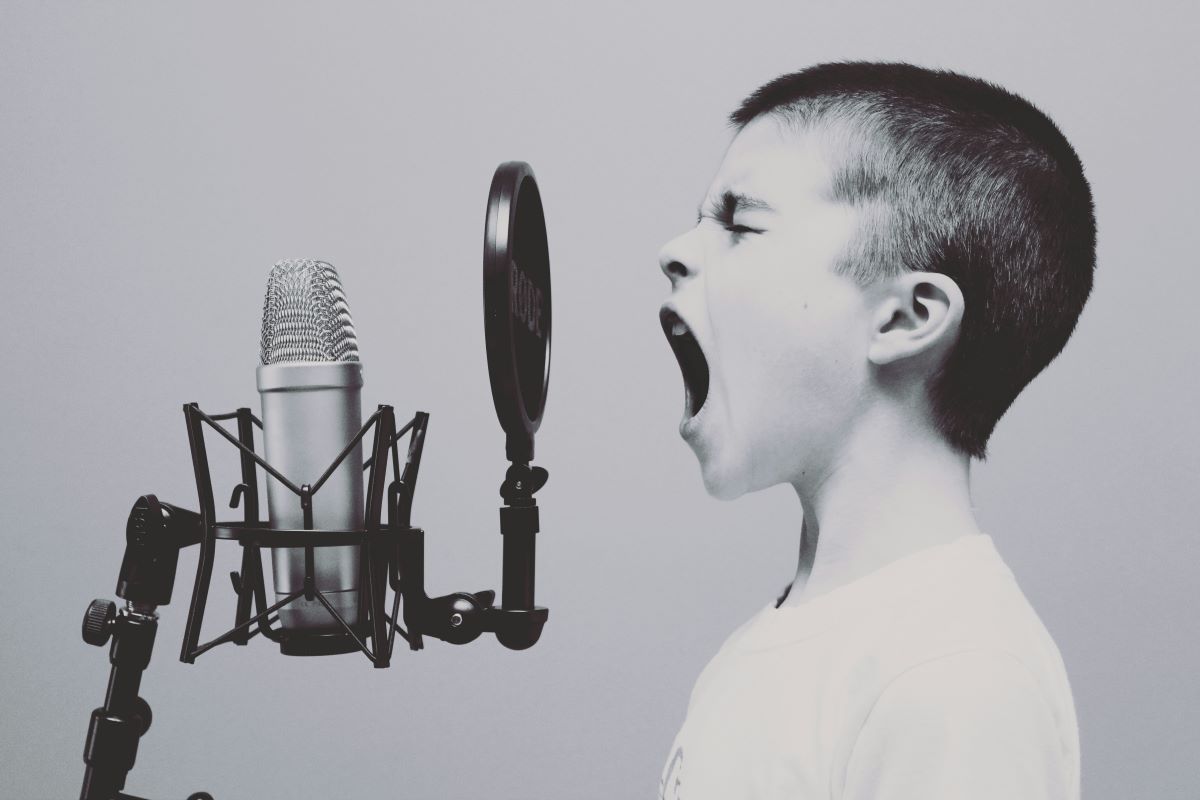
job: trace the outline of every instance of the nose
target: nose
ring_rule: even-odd
[[[681,281],[694,277],[698,273],[700,260],[693,229],[680,235],[663,246],[659,255],[660,268],[674,287]]]

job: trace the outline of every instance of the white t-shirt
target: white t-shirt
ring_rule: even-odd
[[[974,534],[903,557],[870,574],[796,606],[767,606],[734,632],[703,671],[692,692],[685,721],[671,750],[660,783],[661,800],[1077,800],[1080,794],[1078,728],[1071,694],[1060,653],[987,535]]]

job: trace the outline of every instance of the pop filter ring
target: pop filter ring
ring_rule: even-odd
[[[539,190],[530,164],[514,161],[501,164],[494,174],[489,195],[485,225],[483,271],[485,334],[490,382],[496,414],[506,434],[507,460],[525,464],[533,459],[534,438],[544,411],[550,369],[551,320],[550,269],[544,212]]]

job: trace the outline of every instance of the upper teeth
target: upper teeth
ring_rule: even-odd
[[[687,333],[687,326],[681,321],[675,321],[672,327],[671,333],[675,336],[679,336]]]

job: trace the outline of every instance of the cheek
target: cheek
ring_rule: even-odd
[[[844,368],[848,357],[859,345],[862,305],[857,290],[834,276],[806,280],[798,267],[789,269],[760,269],[733,276],[724,275],[712,285],[709,300],[712,327],[722,349],[729,349],[734,364],[747,360],[766,368],[779,370],[798,365]]]
[[[724,387],[730,402],[736,405],[758,405],[765,382],[769,387],[769,377],[784,365],[785,305],[772,295],[772,287],[758,275],[744,274],[713,282],[709,301],[710,319],[718,360],[717,379]]]
[[[793,427],[822,426],[851,409],[866,368],[863,311],[857,289],[838,278],[805,281],[793,270],[762,270],[738,280],[727,280],[714,295],[713,326],[719,342],[720,370],[739,429],[759,428],[769,437]],[[764,437],[754,434],[755,441]]]

